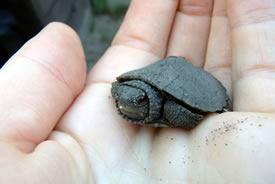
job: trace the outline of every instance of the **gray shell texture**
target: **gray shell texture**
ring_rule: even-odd
[[[171,56],[165,59],[164,59],[140,69],[134,70],[123,74],[117,77],[117,81],[112,84],[111,92],[116,101],[116,103],[119,113],[122,117],[135,124],[138,124],[157,127],[175,127],[192,128],[199,124],[199,123],[207,112],[224,112],[231,102],[226,93],[226,90],[218,80],[209,73],[189,63],[185,58],[180,57]],[[145,106],[137,103],[143,95],[147,95]]]
[[[116,78],[120,82],[130,80],[141,80],[172,96],[178,100],[199,111],[206,112],[213,112],[222,111],[228,104],[229,99],[226,94],[226,90],[220,82],[210,74],[200,68],[195,66],[188,62],[185,58],[181,57],[175,57],[171,56],[167,58],[143,68],[125,73]]]

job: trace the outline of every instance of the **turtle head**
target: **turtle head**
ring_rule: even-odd
[[[111,92],[113,97],[115,98],[119,112],[121,113],[125,116],[130,119],[137,120],[141,120],[145,119],[148,113],[149,109],[149,102],[146,94],[143,90],[136,87],[125,85],[118,82],[113,82]]]

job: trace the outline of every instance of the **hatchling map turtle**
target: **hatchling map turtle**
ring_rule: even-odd
[[[116,105],[121,116],[132,123],[157,127],[174,127],[193,128],[202,120],[207,112],[224,112],[227,107],[230,103],[230,100],[226,93],[226,90],[220,82],[209,73],[191,64],[182,57],[173,57],[171,56],[140,69],[134,70],[123,74],[117,77],[117,81],[112,83],[111,93],[116,102]]]

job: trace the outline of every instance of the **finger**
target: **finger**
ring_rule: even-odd
[[[228,94],[232,99],[231,68],[232,68],[231,63],[232,58],[231,55],[231,31],[227,15],[226,8],[226,0],[221,0],[219,1],[215,1],[212,17],[211,26],[207,50],[206,58],[205,62],[204,69],[213,74],[217,79],[221,81],[226,88]]]
[[[149,0],[151,1],[143,0],[132,0],[125,19],[114,40],[111,46],[97,64],[89,75],[89,79],[93,81],[99,81],[110,82],[114,80],[116,76],[127,71],[147,65],[163,57],[166,52],[167,42],[175,14],[178,2],[177,0]]]
[[[101,158],[104,158],[105,165],[108,167],[120,160],[122,157],[121,153],[128,153],[136,139],[136,135],[139,131],[140,127],[132,125],[121,118],[118,114],[113,100],[110,93],[110,83],[115,80],[115,77],[127,71],[152,63],[165,56],[166,50],[167,42],[177,6],[177,1],[173,0],[133,0],[126,15],[126,17],[111,46],[89,74],[89,80],[82,94],[78,97],[76,101],[57,126],[57,130],[68,133],[77,139],[85,147],[84,149],[94,158],[99,158],[97,161],[93,158],[91,161],[95,167],[104,165]],[[141,136],[149,138],[151,131],[148,131],[148,135]],[[75,123],[81,121],[81,125]]]
[[[207,45],[211,20],[213,1],[211,0],[181,0],[179,5],[170,39],[169,44],[167,55],[183,56],[187,58],[189,61],[198,66],[203,66]]]
[[[25,151],[29,151],[33,149],[35,145],[46,139],[59,119],[82,89],[85,79],[85,68],[84,56],[79,39],[75,32],[69,27],[59,23],[54,23],[49,25],[41,32],[22,47],[8,62],[0,72],[0,96],[2,97],[0,103],[0,138],[15,141],[18,146]]]
[[[233,105],[235,110],[243,111],[275,112],[275,72],[274,74],[275,63],[275,0],[242,0],[240,1],[228,0],[228,11],[232,29],[232,38],[233,70],[234,100]]]

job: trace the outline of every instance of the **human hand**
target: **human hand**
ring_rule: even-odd
[[[84,58],[78,38],[69,28],[59,24],[52,24],[22,48],[0,72],[1,98],[0,151],[0,183],[210,183],[272,183],[275,175],[273,168],[275,163],[274,154],[275,131],[274,100],[273,68],[274,56],[274,2],[265,0],[215,1],[180,1],[159,1],[133,0],[124,22],[114,40],[112,45],[89,74],[85,85],[85,69]],[[168,55],[184,56],[196,65],[202,67],[218,78],[227,88],[229,95],[233,97],[234,112],[210,115],[195,128],[190,130],[166,128],[158,129],[130,124],[118,115],[110,94],[110,84],[121,73],[152,63]]]

